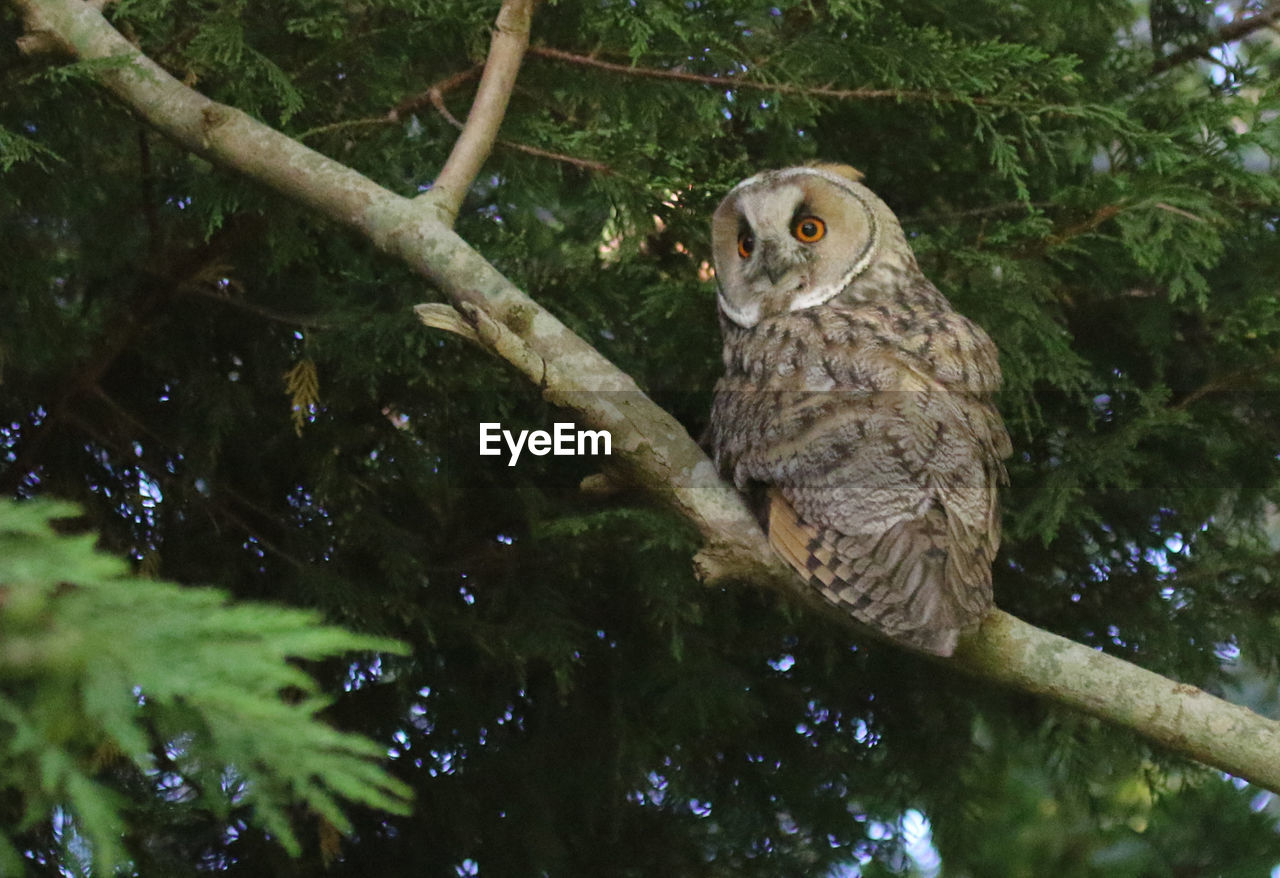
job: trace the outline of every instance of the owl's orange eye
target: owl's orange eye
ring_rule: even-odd
[[[749,258],[754,249],[754,237],[749,233],[745,232],[739,235],[737,248],[740,256],[743,260]]]
[[[807,216],[798,220],[793,227],[792,233],[795,238],[804,243],[813,243],[823,238],[825,234],[825,223],[817,217]]]

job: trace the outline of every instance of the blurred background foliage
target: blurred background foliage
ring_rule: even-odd
[[[302,852],[291,860],[261,825],[209,807],[169,768],[94,776],[121,796],[124,846],[139,874],[507,876],[1268,876],[1280,862],[1273,796],[1151,748],[1135,737],[870,642],[752,590],[705,590],[690,572],[695,541],[685,523],[631,494],[590,500],[576,488],[598,460],[523,456],[516,467],[477,453],[479,422],[536,430],[565,419],[505,364],[418,324],[410,306],[439,294],[351,234],[179,149],[143,126],[93,85],[94,66],[20,56],[16,13],[0,10],[0,487],[11,497],[57,496],[84,504],[82,526],[141,573],[318,611],[333,624],[409,643],[411,654],[313,662],[333,724],[384,745],[390,771],[415,791],[411,817],[355,807],[349,838],[299,805],[291,818]],[[1258,2],[1087,0],[547,1],[536,10],[532,40],[497,146],[457,220],[460,234],[700,435],[720,361],[706,224],[731,184],[760,169],[820,158],[855,164],[900,216],[928,275],[999,344],[1008,387],[999,401],[1015,441],[996,587],[999,606],[1037,625],[1276,716],[1280,628],[1275,502],[1280,480],[1279,48],[1274,30],[1230,27],[1276,10]],[[499,4],[466,0],[120,0],[106,9],[112,23],[173,74],[406,195],[429,188],[457,133],[425,93],[442,82],[447,112],[464,119]],[[61,812],[22,824],[19,845],[31,875],[106,874]],[[24,807],[21,779],[1,772],[7,813]]]

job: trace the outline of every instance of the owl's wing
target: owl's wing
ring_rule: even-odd
[[[954,562],[944,511],[935,506],[922,517],[902,520],[877,537],[847,535],[803,522],[778,489],[770,489],[767,517],[768,538],[775,551],[830,601],[860,621],[898,641],[925,652],[945,656],[953,653],[960,632],[989,608],[989,603],[975,602],[973,585],[957,590],[939,586],[961,573],[947,570]],[[958,599],[967,595],[969,606],[961,606]]]
[[[785,461],[775,457],[767,523],[770,542],[789,563],[834,603],[847,609],[854,617],[900,641],[928,652],[949,656],[961,630],[979,622],[991,607],[991,564],[998,546],[1000,526],[996,490],[1001,468],[970,424],[963,402],[948,394],[894,391],[844,404],[833,418],[813,425],[796,446],[774,449],[792,457]]]
[[[829,599],[861,621],[916,649],[949,656],[961,630],[978,623],[991,607],[991,566],[999,541],[997,486],[1003,475],[1001,460],[1008,452],[1008,439],[987,391],[944,380],[930,359],[903,345],[901,333],[893,345],[862,343],[855,358],[833,346],[820,365],[839,390],[774,393],[767,404],[759,399],[754,405],[768,416],[760,434],[743,448],[735,467],[738,482],[761,481],[772,486],[767,518],[770,541],[783,557]],[[962,363],[956,373],[969,372]]]

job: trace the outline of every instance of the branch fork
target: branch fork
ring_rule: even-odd
[[[468,118],[450,155],[431,189],[419,197],[434,207],[443,221],[450,225],[455,221],[465,195],[492,150],[513,89],[522,59],[528,46],[534,0],[504,0],[492,36],[490,50]],[[456,122],[445,107],[441,91],[433,89],[429,94],[430,101],[446,119]]]

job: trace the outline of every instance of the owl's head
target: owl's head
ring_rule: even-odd
[[[742,181],[729,192],[717,209],[712,219],[712,244],[722,313],[738,326],[750,328],[763,318],[788,311],[798,311],[826,303],[875,266],[886,263],[895,268],[914,267],[914,261],[893,211],[859,181],[862,175],[849,166],[826,164],[766,171]]]

